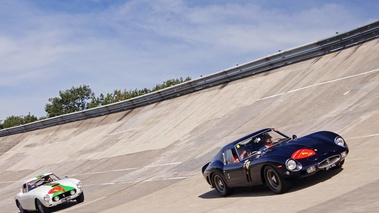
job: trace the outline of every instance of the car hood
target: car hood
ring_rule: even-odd
[[[29,192],[36,193],[44,195],[47,194],[51,194],[55,195],[58,194],[63,193],[70,190],[78,188],[76,184],[80,181],[73,179],[67,178],[69,179],[64,179],[52,182],[38,187],[31,191]]]
[[[281,155],[282,156],[289,157],[297,150],[306,148],[309,149],[316,151],[317,155],[326,155],[330,152],[332,152],[335,150],[336,146],[332,140],[335,138],[327,140],[326,138],[320,137],[314,134],[306,136],[302,137],[295,140],[289,140],[289,141],[274,145],[274,146],[268,149],[267,150],[267,154]]]

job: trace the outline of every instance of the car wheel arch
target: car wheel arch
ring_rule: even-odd
[[[34,202],[35,208],[38,212],[38,202],[41,202],[37,199],[39,198],[35,198]]]
[[[29,212],[24,209],[23,208],[21,204],[17,198],[15,202],[16,202],[16,205],[19,209],[21,213],[24,213]]]
[[[262,165],[260,173],[261,179],[263,185],[266,185],[266,179],[265,181],[264,173],[265,167],[269,166],[267,164],[263,166]]]
[[[202,173],[203,175],[205,171],[208,166],[209,166],[210,162],[209,162],[203,166],[202,169]]]

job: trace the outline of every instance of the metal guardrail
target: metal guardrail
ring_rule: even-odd
[[[114,113],[128,110],[173,98],[236,80],[291,64],[306,60],[333,52],[337,51],[375,39],[379,37],[379,20],[372,23],[342,34],[336,35],[332,37],[302,46],[281,52],[225,70],[206,76],[183,83],[138,97],[99,107],[46,119],[18,126],[0,130],[0,137],[49,127],[62,124]]]

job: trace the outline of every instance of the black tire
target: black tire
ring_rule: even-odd
[[[345,163],[345,159],[337,163],[336,167],[334,167],[335,169],[342,168],[343,164]]]
[[[224,197],[230,195],[232,193],[232,189],[228,187],[224,178],[221,174],[217,173],[214,173],[212,177],[213,184],[216,190],[220,195]]]
[[[290,182],[282,177],[273,167],[269,166],[268,166],[264,168],[264,176],[266,184],[274,193],[281,194],[285,192],[289,189],[290,185]]]
[[[76,199],[77,203],[82,203],[84,200],[84,192],[82,192]]]
[[[28,211],[24,210],[22,206],[21,205],[17,199],[16,204],[20,212],[21,213],[28,213]]]
[[[36,209],[39,211],[37,212],[44,213],[50,213],[50,210],[46,207],[37,199],[36,202]]]

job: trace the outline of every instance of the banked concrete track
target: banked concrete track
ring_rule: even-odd
[[[84,182],[86,200],[80,204],[70,203],[52,211],[70,212],[253,212],[379,212],[379,206],[379,68],[379,40],[377,39],[354,47],[261,74],[166,101],[132,110],[97,118],[0,138],[0,212],[18,212],[13,199],[22,181],[41,173],[49,171],[62,176],[66,175],[80,179]],[[275,127],[289,135],[296,134],[300,136],[319,130],[332,130],[344,136],[351,150],[343,169],[297,181],[287,194],[274,195],[265,187],[256,187],[236,190],[232,196],[221,198],[207,185],[200,172],[201,168],[221,146],[248,133],[264,127]]]

